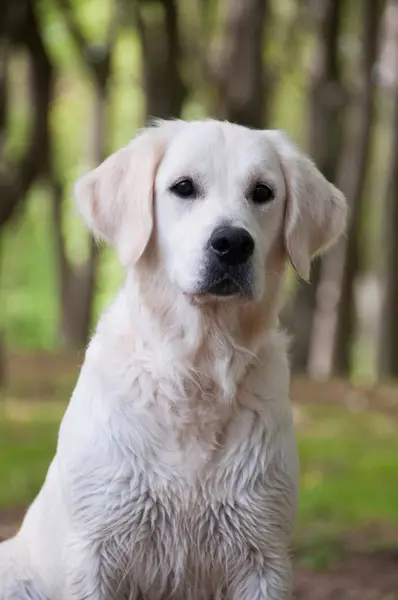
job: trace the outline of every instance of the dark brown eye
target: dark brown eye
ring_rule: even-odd
[[[173,185],[172,185],[170,189],[173,193],[181,198],[193,198],[197,195],[195,186],[192,180],[188,178],[179,181]]]
[[[251,194],[251,199],[253,203],[259,205],[263,205],[273,200],[275,196],[274,189],[270,186],[266,184],[257,184],[254,188]]]

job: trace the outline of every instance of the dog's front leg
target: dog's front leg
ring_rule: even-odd
[[[67,573],[66,576],[67,582],[66,587],[68,593],[64,596],[75,600],[107,600],[110,592],[101,557],[101,549],[99,545],[76,539],[75,539],[69,544],[66,556]]]
[[[239,579],[237,583],[233,586],[233,590],[227,594],[227,600],[290,600],[292,591],[292,574],[291,563],[288,555],[276,558],[267,558],[263,565],[249,568]]]
[[[80,540],[76,540],[68,546],[67,559],[67,584],[66,588],[68,592],[65,596],[68,600],[121,600],[127,598],[134,600],[138,597],[138,590],[132,589],[131,581],[127,582],[122,573],[115,568],[115,557],[107,547],[106,543],[93,543]]]

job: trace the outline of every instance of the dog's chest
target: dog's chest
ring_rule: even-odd
[[[69,486],[74,491],[70,499],[76,528],[100,551],[106,580],[114,583],[109,595],[116,598],[115,591],[126,588],[126,595],[137,584],[146,600],[169,598],[189,600],[186,591],[192,589],[192,600],[206,600],[218,597],[219,587],[224,585],[226,573],[233,573],[254,554],[262,555],[290,526],[293,508],[289,503],[292,494],[291,482],[273,471],[278,441],[271,437],[270,411],[265,413],[260,394],[248,393],[251,388],[247,380],[243,402],[222,403],[209,391],[203,390],[196,396],[166,380],[156,387],[151,373],[144,377],[141,372],[138,378],[129,377],[117,396],[103,404],[104,412],[97,423],[87,421],[81,446],[67,468],[71,478]]]
[[[85,497],[76,513],[85,530],[89,529],[92,540],[101,544],[103,558],[107,569],[114,574],[115,585],[123,581],[128,591],[133,584],[146,591],[145,598],[151,600],[151,590],[163,590],[164,597],[180,598],[178,589],[192,589],[196,581],[208,595],[202,598],[214,597],[224,580],[226,564],[230,573],[252,551],[262,552],[269,537],[268,524],[277,520],[266,468],[268,447],[262,424],[258,421],[241,416],[240,422],[233,421],[225,428],[222,441],[225,447],[192,447],[179,452],[167,445],[163,448],[150,437],[144,436],[133,452],[127,453],[125,445],[113,447],[113,461],[100,464],[84,479]],[[230,436],[235,440],[233,451],[229,443]],[[201,600],[201,592],[191,597]]]
[[[262,554],[267,544],[268,526],[275,519],[271,510],[267,516],[266,492],[259,474],[252,473],[259,480],[251,491],[234,491],[232,481],[217,481],[216,476],[201,484],[196,485],[177,481],[155,488],[153,480],[150,487],[144,476],[138,487],[126,486],[114,500],[113,510],[104,521],[102,531],[107,530],[106,538],[102,540],[103,555],[119,586],[123,579],[128,593],[135,585],[143,592],[146,599],[157,598],[180,598],[180,589],[185,600],[188,589],[192,589],[192,598],[198,600],[216,597],[225,583],[226,573],[233,571],[246,562],[250,554],[257,551]]]

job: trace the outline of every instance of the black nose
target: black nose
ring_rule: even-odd
[[[220,261],[230,266],[244,264],[252,256],[254,249],[254,241],[249,232],[242,228],[229,226],[223,226],[214,230],[209,240],[211,249],[217,256]]]

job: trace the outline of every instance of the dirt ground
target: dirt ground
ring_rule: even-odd
[[[369,555],[358,553],[351,553],[345,556],[343,561],[326,571],[315,571],[301,565],[296,565],[295,572],[295,583],[294,600],[398,600],[398,552],[382,551]],[[21,510],[14,509],[0,511],[0,540],[5,539],[13,534],[22,515]]]
[[[344,562],[339,564],[325,572],[315,572],[303,567],[296,567],[294,600],[396,600],[398,596],[398,554],[380,552],[371,556],[361,555],[354,555],[345,557]]]

